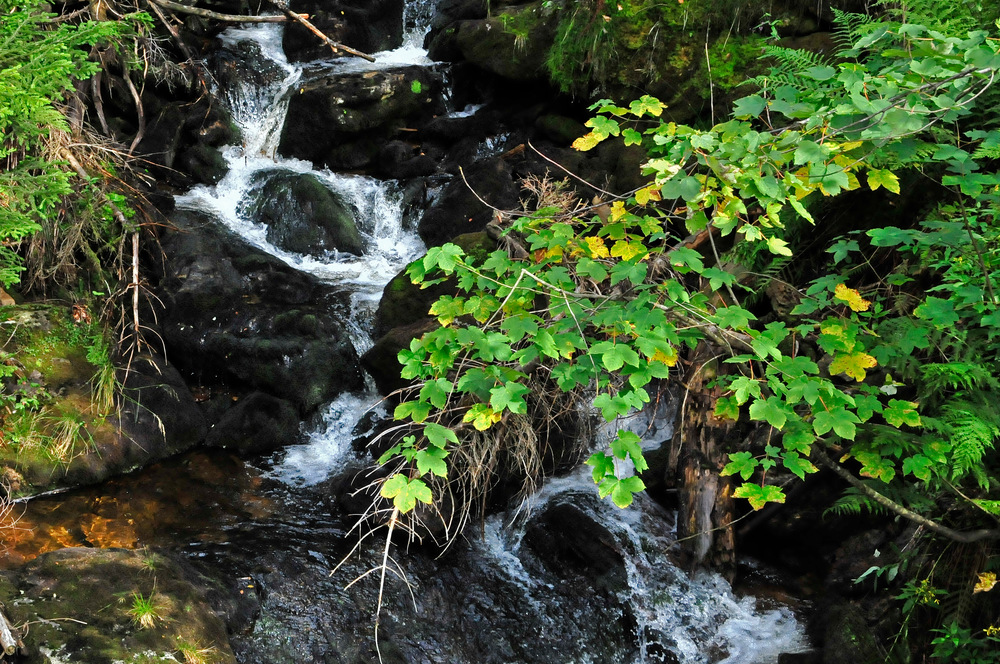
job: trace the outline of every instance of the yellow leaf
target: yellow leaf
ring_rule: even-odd
[[[864,144],[860,141],[852,141],[840,144],[839,148],[843,152],[848,152],[857,148]]]
[[[589,252],[591,258],[606,258],[611,255],[602,238],[594,236],[588,236],[583,239]]]
[[[845,330],[843,326],[835,322],[828,322],[821,325],[820,333],[840,338],[844,337]]]
[[[978,575],[978,581],[974,588],[973,593],[988,592],[996,586],[997,582],[997,575],[993,572],[988,572],[986,573],[982,573]]]
[[[617,222],[623,217],[624,217],[627,211],[623,201],[616,201],[611,205],[610,220],[612,222]]]
[[[612,247],[610,252],[611,256],[620,258],[623,260],[629,260],[634,257],[646,254],[647,252],[644,246],[639,242],[628,242],[624,240],[618,240]]]
[[[876,359],[872,356],[862,352],[856,352],[837,356],[831,363],[829,367],[829,371],[831,375],[839,373],[843,373],[859,382],[863,381],[866,376],[866,369],[871,368],[877,365]]]
[[[856,312],[866,311],[871,307],[871,302],[863,299],[858,291],[847,287],[846,284],[838,284],[835,288],[834,297],[848,304],[851,309]]]
[[[658,201],[662,199],[659,189],[654,185],[636,191],[635,197],[637,204],[644,207],[649,201]]]
[[[652,362],[658,361],[670,367],[672,367],[676,365],[678,358],[678,354],[676,349],[671,347],[669,353],[658,350],[654,352],[653,356],[648,359]]]
[[[573,142],[572,147],[580,151],[588,151],[594,148],[601,142],[601,138],[594,131],[578,138]]]

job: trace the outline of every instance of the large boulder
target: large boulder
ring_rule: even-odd
[[[208,654],[216,664],[235,664],[223,618],[210,606],[208,593],[203,589],[207,582],[184,564],[150,551],[128,551],[119,549],[65,548],[42,555],[22,568],[0,574],[0,598],[12,623],[32,625],[19,635],[25,645],[16,660],[25,664],[54,664],[58,662],[86,662],[90,664],[111,664],[115,662],[208,661],[188,658]]]
[[[345,306],[331,289],[312,277],[255,248],[208,217],[192,212],[178,212],[171,218],[176,228],[162,239],[166,258],[160,296],[164,303],[163,332],[170,358],[192,379],[204,385],[223,384],[248,391],[256,390],[292,402],[301,413],[307,413],[345,391],[359,389],[363,384],[355,348],[334,307]]]
[[[464,169],[464,179],[458,178],[452,181],[424,214],[418,225],[418,233],[427,246],[440,245],[459,235],[482,231],[493,218],[494,212],[488,205],[504,210],[515,209],[519,204],[520,189],[515,181],[510,165],[503,158],[495,157],[479,161]]]
[[[279,149],[282,154],[306,160],[335,169],[356,169],[368,167],[376,158],[382,145],[401,128],[412,128],[444,110],[439,95],[442,85],[441,74],[432,68],[416,66],[362,73],[331,73],[320,70],[304,75],[290,101]]]
[[[239,400],[237,404],[225,413],[209,432],[206,441],[207,445],[233,450],[243,456],[265,453],[293,444],[298,441],[300,421],[296,408],[288,401],[260,392],[254,392]]]
[[[402,44],[404,0],[296,0],[290,4],[296,12],[308,14],[310,22],[334,41],[362,52],[373,53],[394,48]],[[305,61],[330,57],[332,50],[305,27],[298,23],[292,23],[285,29],[283,41],[284,51],[290,61]]]
[[[249,199],[242,207],[242,211],[249,219],[267,225],[267,239],[281,249],[304,254],[319,254],[332,251],[338,251],[359,255],[363,252],[364,244],[356,224],[353,211],[338,195],[328,189],[314,174],[281,171],[263,171],[255,174],[250,190]]]

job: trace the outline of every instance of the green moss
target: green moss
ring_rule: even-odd
[[[746,63],[749,50],[743,47],[743,39],[731,30],[734,25],[752,26],[770,7],[769,3],[725,0],[680,3],[643,0],[622,0],[615,2],[600,0],[564,2],[555,40],[549,51],[547,62],[550,78],[563,92],[576,93],[613,84],[644,89],[649,83],[664,81],[678,90],[691,80],[691,67],[703,65],[706,38],[711,42],[710,54],[713,58],[713,81],[718,85],[734,86],[742,79],[738,65]],[[719,48],[737,47],[731,71],[725,71],[716,81],[714,59],[722,60],[725,52],[711,53],[712,46]]]

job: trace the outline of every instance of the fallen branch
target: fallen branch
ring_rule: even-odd
[[[912,521],[938,534],[960,543],[972,543],[989,539],[1000,539],[1000,530],[994,529],[983,529],[971,531],[958,531],[951,529],[906,508],[871,488],[837,463],[833,462],[817,444],[812,447],[812,457],[822,465],[831,470],[854,487],[879,504],[896,514]]]
[[[375,62],[375,58],[368,54],[356,50],[341,44],[332,40],[310,22],[308,20],[308,15],[293,12],[285,3],[280,0],[267,0],[273,5],[279,9],[288,17],[298,22],[308,29],[332,49],[335,54],[341,51],[354,56],[362,58],[370,62]],[[163,0],[153,0],[156,1],[165,1]]]
[[[224,14],[205,9],[185,5],[174,2],[170,0],[149,0],[161,7],[175,12],[198,16],[209,19],[227,22],[252,23],[267,23],[286,22],[292,19],[288,17],[280,16],[253,16]]]
[[[18,641],[14,636],[10,623],[4,614],[0,612],[0,646],[4,655],[11,656],[15,654],[18,648]]]

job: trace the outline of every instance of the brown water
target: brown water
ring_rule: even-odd
[[[180,542],[194,546],[225,543],[228,531],[238,524],[267,518],[275,512],[275,502],[261,494],[263,479],[259,471],[226,453],[198,451],[154,465],[144,470],[99,485],[16,503],[0,520],[0,569],[10,569],[43,553],[64,547],[84,546],[107,548],[177,547]]]

